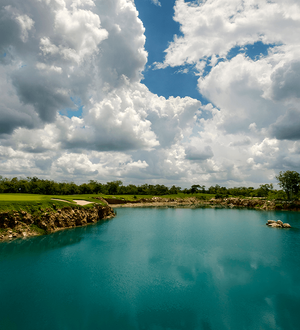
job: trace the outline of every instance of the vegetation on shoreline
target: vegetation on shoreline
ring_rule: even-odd
[[[275,190],[272,184],[262,184],[256,189],[253,187],[236,187],[230,188],[222,187],[217,184],[208,188],[203,185],[195,184],[188,189],[183,189],[174,185],[170,188],[159,184],[155,185],[145,184],[138,186],[131,184],[126,186],[120,181],[112,181],[105,184],[92,180],[87,183],[77,185],[73,182],[63,182],[59,183],[54,181],[38,179],[37,177],[28,177],[25,179],[15,177],[11,179],[0,177],[0,193],[10,193],[14,195],[11,200],[15,201],[38,201],[44,203],[53,197],[67,200],[72,204],[74,199],[84,199],[93,202],[101,203],[101,200],[95,198],[95,195],[112,196],[117,196],[131,200],[143,198],[150,198],[154,196],[163,196],[167,198],[185,198],[193,196],[200,199],[223,198],[233,197],[246,198],[258,197],[273,200],[298,200],[300,196],[300,174],[294,171],[281,172],[276,177],[282,190]],[[37,195],[45,195],[42,197],[37,197]],[[17,197],[20,193],[23,197]]]
[[[0,193],[0,212],[12,210],[20,211],[21,210],[31,213],[39,212],[40,210],[47,209],[55,210],[63,207],[70,206],[77,208],[88,208],[93,207],[93,204],[89,204],[81,206],[76,204],[73,200],[84,200],[103,205],[105,205],[105,203],[97,198],[93,195],[47,195],[37,194],[15,193]],[[60,201],[54,199],[61,199],[66,201]]]
[[[41,235],[63,229],[95,223],[100,219],[115,216],[110,204],[141,207],[146,206],[205,206],[238,207],[244,207],[268,210],[300,210],[299,196],[300,192],[300,175],[294,171],[287,171],[283,173],[281,171],[277,177],[281,190],[275,190],[272,184],[265,184],[256,189],[252,187],[242,187],[228,188],[217,185],[205,189],[205,186],[197,185],[192,185],[190,189],[183,189],[173,186],[169,188],[163,185],[150,185],[146,184],[139,186],[132,185],[124,186],[121,181],[115,181],[102,184],[92,180],[87,184],[77,185],[73,183],[61,183],[35,178],[20,179],[16,178],[10,179],[0,177],[0,240]],[[92,203],[83,206],[77,205],[76,200],[85,200]]]
[[[78,199],[87,199],[89,195],[99,194],[108,195],[149,196],[171,196],[176,195],[184,198],[188,195],[206,196],[212,197],[216,195],[216,197],[224,198],[232,196],[239,197],[265,197],[273,199],[287,199],[287,193],[283,190],[275,190],[272,184],[264,184],[255,190],[253,187],[238,187],[228,188],[217,185],[207,188],[203,185],[193,185],[188,189],[183,189],[174,185],[169,188],[163,185],[153,185],[145,184],[138,186],[130,184],[126,186],[119,181],[108,182],[105,184],[92,180],[77,186],[74,182],[68,182],[58,183],[53,181],[37,179],[36,177],[23,179],[13,178],[12,179],[0,177],[0,193],[16,193],[37,194],[53,196],[59,198],[62,196],[71,195]],[[298,198],[298,194],[294,194],[293,197]]]
[[[87,198],[98,202],[85,205],[78,205],[73,202],[74,196],[65,196],[65,201],[52,200],[52,196],[23,194],[0,194],[0,241],[2,240],[48,234],[62,229],[71,228],[78,226],[83,226],[91,223],[95,223],[99,220],[113,217],[115,215],[111,207],[103,202],[90,196]],[[81,199],[80,196],[76,196],[76,199]]]
[[[0,196],[0,240],[41,235],[53,232],[61,229],[84,225],[95,222],[103,218],[103,212],[106,212],[110,217],[115,215],[110,205],[129,207],[160,206],[187,207],[242,207],[266,210],[300,210],[300,201],[271,201],[266,198],[256,197],[236,197],[220,198],[216,195],[203,193],[187,194],[181,193],[159,197],[150,195],[105,195],[101,194],[91,195],[54,195],[8,194],[2,193]],[[84,206],[78,205],[73,201],[77,199],[83,199],[94,202]],[[65,201],[53,200],[53,197],[65,199]]]

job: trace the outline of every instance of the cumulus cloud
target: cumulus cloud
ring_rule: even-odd
[[[274,71],[271,76],[272,84],[272,97],[276,100],[283,100],[300,99],[300,88],[299,84],[300,70],[300,61],[296,60],[286,63]]]
[[[0,7],[0,32],[0,55],[0,155],[2,175],[35,175],[43,177],[86,181],[91,178],[106,181],[117,179],[141,183],[148,182],[187,186],[194,183],[236,185],[253,185],[274,180],[277,171],[290,168],[297,169],[299,162],[299,131],[300,123],[299,104],[300,8],[297,1],[272,1],[212,0],[197,2],[176,1],[174,20],[180,24],[182,36],[175,36],[166,51],[165,61],[157,67],[177,66],[184,73],[186,64],[193,65],[198,76],[198,88],[208,105],[191,98],[171,97],[167,99],[152,93],[142,83],[142,74],[147,62],[145,47],[145,29],[132,0],[2,0]],[[264,55],[249,57],[244,49],[258,42],[270,48]],[[79,116],[65,116],[71,111]],[[159,7],[160,1],[151,1]]]
[[[279,117],[275,123],[271,125],[270,130],[272,135],[281,140],[285,139],[288,140],[300,140],[300,110],[298,109],[292,108],[287,110],[285,114]]]
[[[197,3],[186,2],[183,0],[177,0],[175,6],[175,11],[174,20],[178,22],[183,36],[175,36],[173,41],[166,50],[166,57],[163,65],[177,66],[187,63],[192,64],[213,56],[212,63],[216,63],[216,58],[225,58],[229,51],[236,46],[240,47],[260,41],[266,44],[272,44],[276,43],[281,44],[283,40],[287,43],[294,44],[300,29],[299,19],[300,13],[299,3],[296,1],[288,1],[278,0],[273,2],[265,0],[256,0],[247,2],[240,0],[210,0]]]
[[[178,98],[171,97],[167,100],[163,97],[152,97],[151,102],[149,105],[149,109],[147,118],[151,121],[153,130],[156,134],[160,142],[160,145],[164,147],[168,147],[175,143],[183,138],[184,132],[193,126],[195,121],[195,116],[199,111],[201,104],[201,102],[189,97],[182,98],[176,97]]]
[[[233,142],[230,143],[229,146],[233,147],[246,146],[251,144],[251,139],[248,137],[246,137],[241,140],[237,140]]]
[[[191,133],[201,105],[199,101],[189,98],[172,97],[168,99],[152,94],[145,85],[141,84],[142,72],[147,61],[147,53],[144,48],[145,41],[144,28],[133,2],[128,0],[100,1],[82,0],[38,1],[28,0],[22,1],[14,0],[9,3],[5,2],[1,8],[1,26],[6,30],[11,31],[9,35],[0,34],[0,47],[2,56],[0,68],[5,78],[0,83],[4,92],[1,96],[1,120],[0,125],[3,149],[0,157],[4,161],[3,174],[22,173],[67,178],[78,178],[95,177],[104,180],[110,178],[123,176],[143,179],[148,171],[148,178],[167,177],[180,177],[183,172],[182,166],[183,152],[179,158],[173,150],[173,146]],[[80,117],[68,117],[61,114],[78,108],[78,104],[82,104],[82,113]]]
[[[1,8],[1,26],[7,33],[1,33],[0,40],[0,53],[5,54],[1,58],[3,76],[7,78],[1,82],[4,90],[9,90],[20,103],[19,108],[21,113],[26,107],[32,109],[41,121],[35,120],[35,125],[41,122],[50,123],[55,121],[59,111],[66,109],[77,109],[71,99],[76,97],[82,100],[86,108],[91,107],[91,100],[101,101],[108,91],[123,85],[125,76],[130,81],[139,81],[143,67],[146,62],[147,54],[144,49],[145,38],[143,34],[144,28],[137,16],[137,12],[131,1],[113,1],[108,5],[101,2],[98,7],[93,1],[38,1],[34,6],[31,0],[22,1],[13,0],[9,5],[3,4]],[[7,131],[8,133],[18,126],[19,121],[14,120]],[[8,108],[8,101],[2,103],[4,108]]]
[[[77,148],[96,150],[100,151],[115,150],[129,150],[149,148],[159,145],[155,135],[151,130],[151,122],[146,119],[146,114],[143,108],[137,108],[136,102],[141,102],[144,94],[147,90],[141,93],[124,88],[124,89],[109,93],[103,101],[94,103],[92,107],[85,114],[84,119],[74,118],[70,119],[65,117],[60,119],[60,126],[61,136],[60,138],[66,149]]]
[[[96,4],[92,1],[38,1],[35,7],[31,0],[21,1],[14,0],[10,6],[3,5],[1,9],[1,24],[4,31],[9,31],[8,35],[1,33],[0,50],[5,56],[6,63],[10,60],[11,65],[3,67],[4,73],[7,77],[6,88],[11,88],[21,103],[33,107],[40,119],[46,123],[54,122],[59,110],[76,108],[70,99],[77,96],[88,108],[91,98],[100,100],[106,95],[107,91],[123,85],[125,75],[131,81],[139,81],[147,56],[144,46],[145,41],[143,25],[137,16],[137,12],[131,1],[112,1],[109,5],[102,2]]]
[[[0,41],[0,49],[10,60],[11,65],[4,68],[7,79],[6,84],[8,89],[12,89],[15,95],[23,105],[32,106],[42,122],[53,122],[58,111],[67,107],[70,108],[74,107],[69,97],[78,91],[74,82],[70,83],[71,74],[75,67],[80,70],[80,64],[86,57],[98,52],[98,44],[107,37],[107,30],[101,29],[99,17],[88,10],[76,9],[78,8],[68,9],[64,1],[56,2],[38,2],[35,7],[30,0],[21,2],[13,1],[12,5],[2,7],[1,12],[3,16],[1,20],[5,31],[12,29],[12,33]],[[21,15],[21,10],[26,11]],[[44,21],[40,21],[42,16]]]
[[[202,107],[202,117],[198,123],[199,146],[208,145],[213,149],[213,157],[209,161],[214,170],[201,168],[213,179],[226,180],[232,184],[236,182],[245,182],[260,180],[264,176],[270,180],[275,178],[274,169],[287,169],[288,164],[293,165],[297,156],[287,140],[297,140],[299,127],[298,113],[299,105],[299,63],[300,47],[298,37],[300,30],[300,7],[297,1],[255,1],[245,2],[240,0],[232,1],[221,1],[215,0],[196,2],[188,2],[176,0],[174,20],[180,24],[181,36],[175,36],[166,51],[164,62],[157,64],[157,68],[193,65],[199,74],[198,84],[199,92],[212,103],[210,111],[211,117],[203,116],[208,111]],[[249,57],[246,48],[257,43],[265,46],[266,53]],[[186,148],[186,155],[196,155],[196,145]],[[277,139],[269,139],[270,135]]]
[[[206,146],[202,148],[198,148],[193,146],[190,146],[185,150],[186,154],[186,159],[192,160],[195,161],[200,161],[208,159],[214,156],[210,146]]]

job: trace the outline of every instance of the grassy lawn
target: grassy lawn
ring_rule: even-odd
[[[105,204],[96,197],[112,198],[121,199],[131,201],[135,201],[141,199],[151,199],[154,195],[113,195],[93,194],[71,195],[50,195],[28,194],[17,193],[13,194],[5,193],[0,193],[0,212],[14,210],[22,210],[30,212],[34,212],[38,210],[42,210],[48,208],[52,209],[57,208],[61,208],[67,206],[76,205],[75,200],[84,200],[104,205]],[[210,199],[215,196],[211,194],[196,193],[198,194],[187,194],[179,193],[179,194],[160,196],[158,197],[175,199],[178,198],[184,198],[195,197],[203,200]],[[65,200],[67,202],[51,200],[52,198]],[[82,207],[93,207],[92,203]]]
[[[0,212],[15,210],[18,211],[23,210],[28,212],[33,213],[39,210],[45,210],[46,208],[50,209],[61,208],[65,206],[78,205],[72,200],[80,199],[98,203],[105,204],[99,200],[92,197],[95,195],[66,195],[61,196],[57,195],[50,195],[28,194],[22,194],[16,193],[14,194],[0,193]],[[66,200],[66,202],[52,200],[52,198],[61,199]],[[85,206],[80,206],[85,208],[92,207],[92,203]]]
[[[30,201],[41,201],[50,200],[50,197],[45,195],[30,194],[12,193],[0,193],[0,202],[11,202]]]
[[[96,203],[103,204],[104,204],[102,201],[94,197],[102,197],[105,195],[89,194],[83,194],[81,195],[55,195],[49,196],[50,198],[59,199],[65,200],[71,202],[71,203],[75,203],[74,200],[84,200]]]

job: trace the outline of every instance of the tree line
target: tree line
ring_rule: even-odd
[[[280,172],[277,178],[279,186],[284,190],[275,190],[272,184],[262,184],[256,189],[253,187],[239,187],[227,188],[219,185],[211,186],[207,188],[203,185],[194,184],[188,190],[174,185],[170,188],[164,185],[159,184],[155,185],[148,184],[138,185],[130,184],[126,186],[119,180],[105,183],[101,183],[95,180],[90,180],[89,182],[78,185],[73,182],[56,182],[52,180],[46,180],[35,177],[19,178],[4,178],[0,175],[0,193],[26,193],[52,195],[96,194],[121,195],[166,195],[183,193],[186,194],[195,194],[199,193],[212,194],[217,198],[224,198],[229,196],[252,197],[267,197],[273,199],[294,199],[299,197],[300,174],[294,171]]]

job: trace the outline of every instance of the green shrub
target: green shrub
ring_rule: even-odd
[[[45,235],[47,232],[44,230],[33,224],[34,225],[30,225],[30,229],[36,232],[40,235]]]
[[[287,200],[287,196],[285,192],[281,190],[277,191],[276,190],[274,191],[270,191],[268,194],[268,199],[271,200]]]

